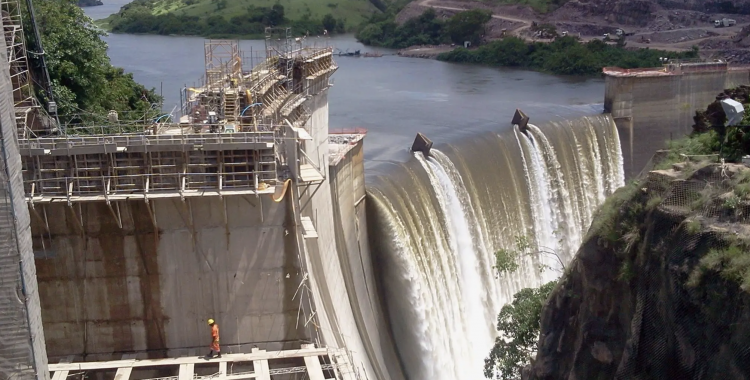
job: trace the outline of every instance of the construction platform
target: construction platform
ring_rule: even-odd
[[[68,130],[66,136],[23,138],[19,141],[26,198],[31,203],[106,201],[179,197],[274,194],[276,186],[291,178],[304,185],[322,182],[325,178],[320,159],[308,157],[300,141],[313,139],[308,122],[312,112],[304,104],[330,86],[329,77],[338,69],[332,58],[332,48],[310,48],[292,44],[290,29],[283,30],[283,39],[276,39],[268,32],[265,59],[254,67],[245,70],[238,41],[208,40],[205,44],[205,74],[201,87],[183,89],[180,122],[163,115],[152,122],[128,125],[132,133],[106,134],[109,130],[121,130],[117,111],[109,111],[107,126],[84,127],[80,130]]]
[[[281,134],[277,131],[219,134],[110,135],[106,136],[46,138],[20,140],[24,186],[29,202],[63,202],[129,199],[140,199],[164,197],[259,193],[271,192],[280,174],[277,170]]]
[[[133,354],[125,354],[122,360],[113,361],[72,363],[69,359],[48,366],[53,380],[64,380],[74,373],[83,374],[87,377],[100,373],[105,374],[96,378],[111,379],[106,374],[110,374],[112,380],[148,379],[171,380],[201,380],[206,379],[229,380],[255,379],[270,380],[271,376],[288,375],[287,378],[296,378],[295,374],[311,380],[356,380],[360,376],[351,364],[350,355],[343,349],[317,348],[313,345],[303,345],[299,350],[269,351],[253,349],[251,353],[237,354],[225,354],[220,358],[208,358],[196,356],[177,358],[137,360]],[[157,370],[160,377],[148,377]],[[168,371],[174,375],[165,376]]]

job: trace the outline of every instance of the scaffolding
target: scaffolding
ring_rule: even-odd
[[[293,70],[294,62],[293,51],[292,32],[290,27],[282,28],[275,28],[267,27],[265,30],[265,44],[267,57],[277,57],[280,64],[281,73],[284,77],[284,82],[287,92],[292,92],[293,88]]]
[[[238,83],[241,78],[242,72],[242,65],[239,47],[239,42],[236,40],[206,40],[204,44],[205,60],[205,86],[208,91],[217,91],[222,89],[233,80]]]
[[[279,131],[265,132],[169,135],[123,135],[26,139],[20,141],[24,187],[30,202],[56,202],[107,201],[166,197],[217,196],[232,194],[258,194],[277,183],[277,160]]]
[[[28,138],[32,134],[29,125],[31,112],[40,107],[33,94],[32,81],[30,75],[23,26],[20,0],[0,0],[0,14],[2,18],[3,32],[6,44],[12,88],[16,123],[20,137]]]
[[[277,377],[287,378],[328,379],[335,380],[362,380],[361,376],[350,351],[336,348],[318,348],[311,344],[302,344],[301,348],[281,351],[267,351],[254,348],[251,353],[226,353],[220,358],[208,360],[204,357],[193,356],[178,358],[156,359],[138,359],[138,355],[124,354],[121,360],[102,362],[74,362],[72,357],[65,358],[59,363],[50,364],[49,369],[53,379],[64,379],[76,373],[92,377],[106,379],[124,380],[144,378],[149,372],[139,372],[157,368],[163,372],[171,372],[176,375],[156,378],[146,377],[147,380],[202,380],[221,379],[242,380],[247,379],[270,380]],[[210,375],[198,375],[207,370]],[[302,374],[298,378],[295,374]]]

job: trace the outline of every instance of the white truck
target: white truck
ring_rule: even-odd
[[[723,19],[715,20],[713,25],[717,28],[724,27],[728,27],[736,25],[736,20],[732,19],[724,18]]]

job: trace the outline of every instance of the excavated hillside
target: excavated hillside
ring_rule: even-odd
[[[524,369],[523,379],[750,379],[750,249],[750,169],[743,165],[680,163],[669,169],[650,172],[647,179],[621,189],[605,203],[577,255],[551,296],[542,314],[541,333],[536,360]]]

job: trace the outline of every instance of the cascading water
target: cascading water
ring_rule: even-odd
[[[408,378],[412,380],[482,379],[483,364],[494,339],[496,314],[520,288],[538,286],[556,277],[561,269],[556,257],[524,257],[518,271],[498,276],[493,268],[495,249],[515,249],[516,237],[527,236],[534,245],[554,250],[565,264],[573,257],[596,207],[612,192],[624,183],[620,145],[613,120],[608,116],[593,116],[570,121],[553,123],[540,128],[532,125],[523,134],[517,129],[498,134],[492,133],[432,151],[429,158],[415,152],[415,160],[399,165],[390,175],[377,178],[368,190],[371,199],[368,222],[374,257],[380,264],[380,274],[393,337]],[[539,272],[539,263],[554,269]]]

